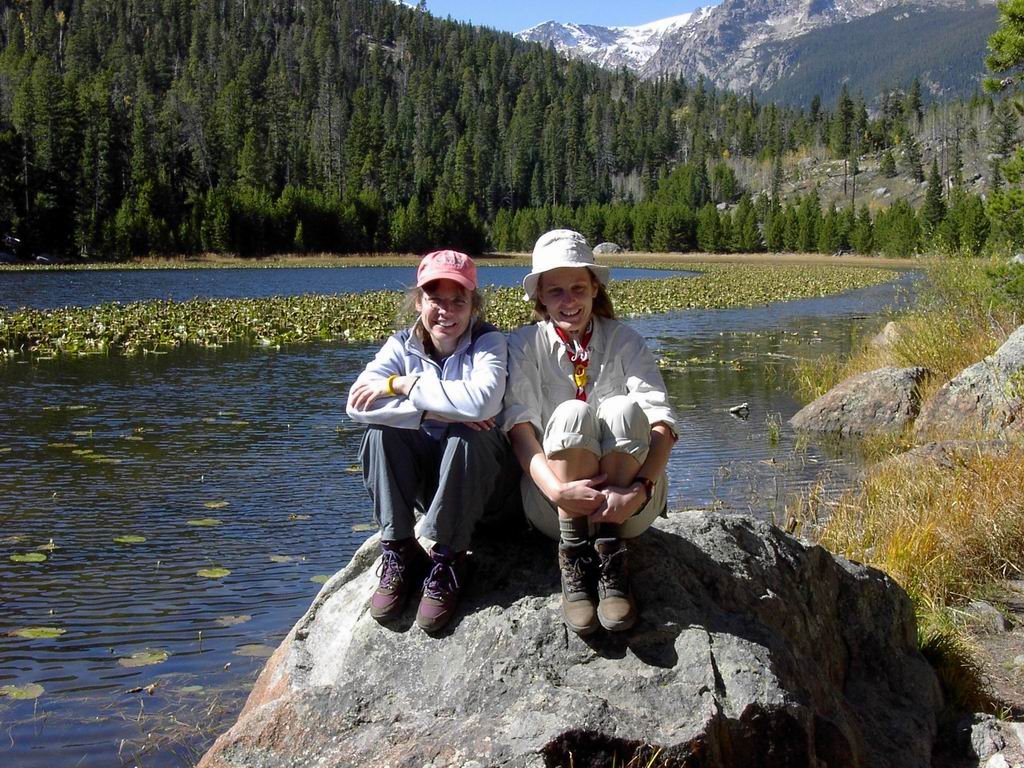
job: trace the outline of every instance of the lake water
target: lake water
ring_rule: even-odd
[[[377,267],[275,268],[150,269],[144,270],[42,270],[0,271],[0,308],[51,308],[67,306],[88,306],[114,301],[125,303],[133,301],[166,300],[182,301],[197,298],[259,298],[275,296],[360,292],[372,290],[403,290],[415,281],[415,270],[410,267]],[[478,281],[481,286],[518,286],[529,270],[524,266],[479,266]],[[661,279],[686,273],[647,269],[615,268],[615,279]]]
[[[179,351],[163,356],[11,364],[0,368],[0,600],[0,686],[42,685],[43,695],[25,702],[0,697],[0,765],[22,768],[61,766],[177,766],[191,764],[235,718],[269,651],[278,644],[319,590],[318,580],[342,567],[370,530],[370,511],[355,467],[360,431],[343,413],[346,390],[373,350],[365,347],[313,345],[276,352],[264,350]],[[825,479],[833,493],[851,485],[860,464],[855,445],[837,449],[825,442],[799,440],[784,423],[800,406],[787,391],[786,376],[796,359],[849,351],[859,338],[883,325],[885,310],[903,302],[912,277],[903,276],[891,283],[837,297],[748,309],[681,312],[633,320],[667,364],[666,380],[683,428],[671,461],[671,506],[751,513],[765,520],[781,516],[788,498]],[[9,634],[28,626],[63,629],[59,637],[32,639]],[[746,420],[729,415],[728,409],[745,401],[751,410]],[[13,562],[11,555],[46,554],[43,563]]]

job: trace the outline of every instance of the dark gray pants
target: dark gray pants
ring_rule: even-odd
[[[474,528],[506,481],[511,455],[508,440],[501,430],[475,431],[461,424],[451,424],[438,440],[422,430],[412,430],[376,425],[369,426],[363,440],[360,453],[364,482],[372,503],[374,520],[380,526],[382,540],[398,540],[414,536],[415,512],[421,511],[424,517],[420,534],[457,552],[468,550]]]

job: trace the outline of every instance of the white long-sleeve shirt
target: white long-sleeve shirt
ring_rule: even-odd
[[[540,437],[556,406],[575,397],[576,387],[572,377],[574,366],[569,360],[564,346],[550,321],[542,321],[517,329],[508,338],[509,377],[505,395],[502,425],[506,432],[518,423],[531,423]],[[629,395],[643,409],[651,425],[663,423],[676,433],[676,419],[669,404],[664,381],[655,359],[642,336],[629,326],[619,321],[595,316],[593,333],[591,338],[586,390],[589,402],[596,404],[613,395]]]
[[[418,380],[407,397],[381,397],[364,410],[356,410],[349,401],[346,412],[356,422],[416,430],[422,426],[433,435],[438,436],[445,427],[444,421],[479,421],[497,416],[501,410],[507,375],[507,347],[504,335],[493,325],[477,322],[461,337],[454,352],[439,364],[427,354],[413,327],[391,335],[354,383],[385,380],[393,374],[418,376]]]

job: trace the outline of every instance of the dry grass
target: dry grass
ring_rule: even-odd
[[[830,502],[822,493],[809,493],[786,509],[790,529],[799,529],[833,552],[884,570],[908,592],[917,613],[920,648],[936,667],[952,705],[964,710],[992,709],[960,610],[967,601],[986,596],[995,581],[1022,574],[1024,563],[1024,445],[1013,446],[1003,455],[979,453],[965,457],[952,469],[925,462],[891,458],[912,446],[909,433],[867,439],[864,444],[866,460],[878,462],[868,469],[861,487]],[[829,359],[797,368],[796,382],[805,398],[816,397],[847,376],[886,365],[927,367],[933,374],[920,393],[924,401],[944,382],[996,350],[1020,320],[1011,308],[998,305],[986,280],[983,262],[944,262],[929,272],[929,286],[916,309],[899,319],[899,338],[885,350],[865,344],[850,360]]]
[[[916,608],[920,647],[937,669],[953,705],[970,710],[991,708],[959,610],[965,602],[985,595],[993,582],[1024,572],[1024,461],[1024,446],[1017,446],[1004,455],[975,454],[953,470],[898,459],[879,463],[870,470],[860,490],[845,494],[826,511],[810,497],[802,500],[789,514],[812,526],[815,539],[831,551],[885,571],[907,591]]]
[[[858,350],[847,359],[830,356],[798,362],[793,371],[793,381],[797,395],[808,402],[820,396],[846,378],[886,366],[906,367],[924,366],[931,374],[921,388],[922,401],[926,400],[944,383],[964,369],[994,352],[1018,324],[1019,319],[1008,309],[996,306],[990,297],[991,290],[984,273],[986,261],[946,261],[927,263],[928,278],[918,308],[897,318],[899,335],[890,346],[878,347],[865,338]]]

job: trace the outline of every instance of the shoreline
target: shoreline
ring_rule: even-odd
[[[415,266],[420,261],[421,255],[392,253],[372,254],[324,254],[310,255],[283,254],[259,257],[242,257],[233,255],[207,254],[184,256],[152,256],[123,261],[74,262],[43,264],[32,263],[0,264],[0,272],[22,271],[192,269],[336,268],[376,266]],[[625,252],[620,254],[600,256],[600,261],[612,267],[634,266],[656,268],[704,263],[725,264],[746,264],[868,266],[898,269],[917,268],[931,259],[927,256],[902,259],[851,254],[839,256],[817,253],[746,253],[726,254],[695,252],[677,253]],[[487,253],[473,258],[479,266],[496,266],[529,265],[531,256],[528,252]]]

